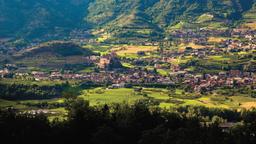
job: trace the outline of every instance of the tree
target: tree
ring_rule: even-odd
[[[94,133],[92,137],[92,142],[95,144],[118,144],[123,143],[122,138],[115,132],[113,128],[106,126],[102,126],[97,129],[97,132]]]

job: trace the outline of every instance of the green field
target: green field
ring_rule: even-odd
[[[108,105],[117,104],[127,104],[131,105],[139,101],[146,101],[151,103],[151,106],[155,106],[166,109],[174,108],[182,106],[202,106],[210,108],[233,109],[248,109],[256,107],[256,99],[242,95],[232,96],[229,97],[215,94],[207,95],[200,95],[192,93],[186,93],[184,90],[180,89],[169,90],[160,88],[144,88],[139,91],[135,90],[139,88],[125,88],[111,89],[100,87],[98,88],[84,89],[78,97],[89,101],[91,106],[96,106],[108,104]],[[51,120],[55,118],[64,119],[67,112],[64,107],[51,107],[51,105],[56,104],[64,104],[64,98],[56,98],[58,99],[42,100],[26,100],[14,101],[4,100],[0,99],[0,108],[5,108],[12,107],[19,110],[23,111],[28,112],[32,110],[39,110],[43,109],[49,112],[48,116]],[[49,106],[46,107],[37,107],[45,103]]]
[[[4,108],[11,107],[18,109],[26,110],[31,109],[37,109],[36,107],[30,106],[28,105],[34,105],[44,103],[52,104],[55,103],[63,103],[64,101],[64,99],[58,98],[58,99],[42,100],[22,100],[16,101],[6,100],[0,99],[0,108]]]
[[[230,97],[219,95],[206,95],[204,96],[191,93],[187,93],[180,89],[176,89],[173,94],[168,94],[170,93],[167,89],[153,88],[145,88],[140,92],[136,92],[131,88],[110,89],[100,88],[96,88],[94,89],[84,90],[80,97],[85,100],[89,100],[91,105],[113,104],[114,103],[125,103],[132,104],[140,100],[151,100],[159,102],[157,105],[163,108],[177,107],[190,105],[197,106],[203,106],[213,108],[223,108],[232,109],[249,108],[256,106],[256,99],[244,96],[234,96]],[[250,104],[249,106],[246,104]]]
[[[78,96],[86,100],[90,101],[90,104],[93,105],[109,104],[118,103],[126,103],[131,104],[139,100],[145,99],[146,98],[141,95],[137,94],[133,91],[133,89],[122,88],[118,89],[113,89],[95,88],[97,89],[84,90],[81,96]]]

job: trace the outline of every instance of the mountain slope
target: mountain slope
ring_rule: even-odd
[[[62,31],[72,29],[81,25],[82,23],[81,19],[86,16],[86,11],[89,1],[79,0],[28,0],[24,1],[18,0],[0,0],[0,36],[13,36],[13,32],[17,36],[26,36],[31,38],[36,37],[50,33],[53,33],[57,31]]]
[[[235,22],[246,21],[255,14],[255,8],[256,0],[172,0],[28,0],[24,1],[18,0],[0,0],[0,37],[9,36],[19,36],[31,38],[35,38],[49,34],[59,34],[68,32],[70,30],[78,28],[90,28],[98,30],[101,29],[101,33],[100,36],[107,37],[107,39],[115,39],[125,37],[129,39],[132,38],[161,38],[165,31],[174,28],[194,28],[201,27],[217,29],[232,26]]]
[[[243,14],[251,10],[256,2],[253,0],[244,1],[240,0],[172,0],[112,0],[108,1],[100,0],[96,0],[91,3],[88,12],[88,16],[86,20],[95,25],[100,26],[101,32],[100,37],[104,37],[106,35],[109,40],[126,41],[131,41],[135,39],[138,41],[141,39],[152,39],[163,38],[165,30],[166,31],[184,28],[193,29],[199,28],[214,29],[226,29],[231,26],[234,26],[235,22],[238,21],[244,20]]]
[[[243,21],[242,26],[248,28],[256,30],[256,3],[254,3],[251,9],[244,13],[243,16]]]

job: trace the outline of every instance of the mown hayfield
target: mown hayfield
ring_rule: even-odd
[[[116,52],[119,56],[123,56],[136,54],[137,56],[137,53],[142,51],[143,52],[149,52],[156,51],[158,47],[156,46],[120,46],[122,47],[113,48],[112,50],[116,51]]]
[[[243,28],[244,27],[251,29],[256,30],[256,22],[250,22],[252,23],[247,23],[243,24]]]
[[[235,96],[231,98],[234,102],[238,103],[239,107],[242,108],[248,109],[255,108],[256,108],[256,100],[255,98],[240,96]]]
[[[242,104],[241,107],[247,109],[256,108],[256,102],[246,102]]]
[[[224,41],[228,38],[218,37],[209,37],[208,40],[209,43],[219,43]]]

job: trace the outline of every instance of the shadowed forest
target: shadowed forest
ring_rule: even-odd
[[[38,142],[50,143],[54,142],[59,143],[67,142],[72,143],[80,142],[91,144],[151,144],[165,144],[169,143],[182,144],[223,144],[246,144],[254,144],[256,140],[255,136],[256,132],[256,121],[255,123],[256,110],[244,110],[239,112],[230,110],[210,109],[202,107],[181,107],[171,111],[163,110],[157,108],[151,109],[144,103],[138,102],[134,105],[119,105],[119,104],[108,106],[107,105],[94,107],[89,106],[89,102],[79,99],[66,99],[68,115],[66,120],[55,119],[50,122],[44,114],[38,114],[34,115],[26,113],[21,113],[12,109],[0,110],[0,134],[3,140],[7,140],[12,143],[31,143]],[[242,124],[237,124],[231,128],[219,125],[225,121],[233,122],[242,121]],[[211,122],[203,122],[205,119],[211,119]]]

